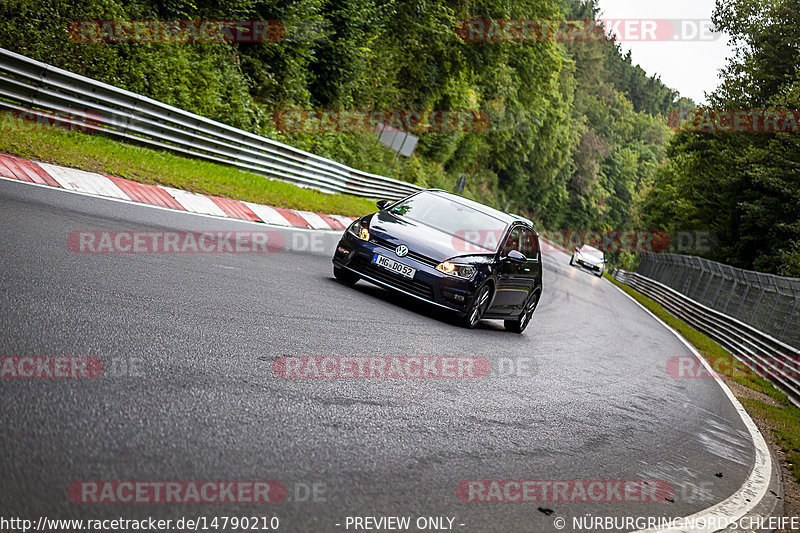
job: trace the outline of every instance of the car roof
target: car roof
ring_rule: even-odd
[[[424,191],[439,195],[455,201],[481,212],[499,219],[509,224],[516,222],[521,222],[533,229],[533,223],[529,220],[521,216],[507,213],[501,211],[486,205],[464,197],[439,189],[427,189]]]
[[[583,253],[587,253],[602,254],[604,253],[600,250],[587,244],[584,244],[579,250]]]

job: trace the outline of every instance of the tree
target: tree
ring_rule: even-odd
[[[793,133],[740,131],[732,132],[684,132],[675,136],[670,147],[670,161],[664,171],[658,173],[645,202],[647,219],[664,227],[681,225],[686,229],[711,229],[720,243],[714,250],[698,251],[708,257],[740,267],[787,275],[800,276],[796,253],[800,245],[800,139],[796,128]],[[736,52],[723,71],[723,84],[709,96],[713,107],[719,110],[800,110],[800,70],[797,59],[800,48],[800,27],[797,23],[799,0],[779,0],[769,3],[750,0],[718,0],[713,19],[717,28],[731,36]],[[657,204],[671,204],[669,209],[655,209]]]

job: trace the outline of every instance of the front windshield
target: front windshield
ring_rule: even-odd
[[[504,221],[454,200],[434,193],[422,192],[398,203],[388,210],[393,214],[426,225],[469,243],[477,245],[488,251],[496,251],[507,226]]]
[[[598,262],[603,261],[604,257],[603,252],[594,248],[584,246],[580,251],[581,255],[585,258],[593,260]]]

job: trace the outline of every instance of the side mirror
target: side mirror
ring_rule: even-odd
[[[517,261],[523,262],[527,260],[526,256],[517,250],[512,250],[508,253],[507,258],[512,260]]]
[[[379,210],[383,210],[384,208],[392,203],[390,200],[379,200],[376,204],[376,205]]]

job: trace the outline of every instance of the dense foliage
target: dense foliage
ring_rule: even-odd
[[[452,189],[460,176],[467,176],[467,195],[531,217],[547,229],[709,229],[715,232],[720,246],[706,255],[741,266],[800,275],[798,136],[787,134],[672,134],[665,124],[667,114],[693,105],[640,68],[612,40],[555,42],[544,39],[475,42],[462,39],[456,30],[464,19],[598,19],[597,8],[591,0],[307,0],[292,2],[273,0],[198,1],[178,0],[5,0],[0,6],[0,46],[367,170],[390,174],[395,154],[381,145],[372,133],[287,133],[276,129],[272,114],[289,109],[360,110],[419,110],[480,109],[491,117],[491,126],[484,132],[424,132],[413,157],[399,159],[393,176],[424,185]],[[798,107],[798,0],[720,0],[714,21],[742,46],[725,73],[727,82],[713,94],[713,106],[742,109]],[[76,43],[68,30],[75,20],[122,20],[126,19],[277,20],[285,27],[284,39],[267,43]]]
[[[675,135],[669,146],[669,159],[657,174],[644,201],[642,210],[647,223],[663,227],[710,229],[716,234],[719,246],[703,255],[740,267],[800,277],[800,137],[795,129],[794,133],[746,132],[683,132]],[[736,52],[723,72],[723,83],[710,95],[711,107],[720,110],[798,110],[800,104],[800,1],[718,0],[714,18],[715,26],[732,37]]]

